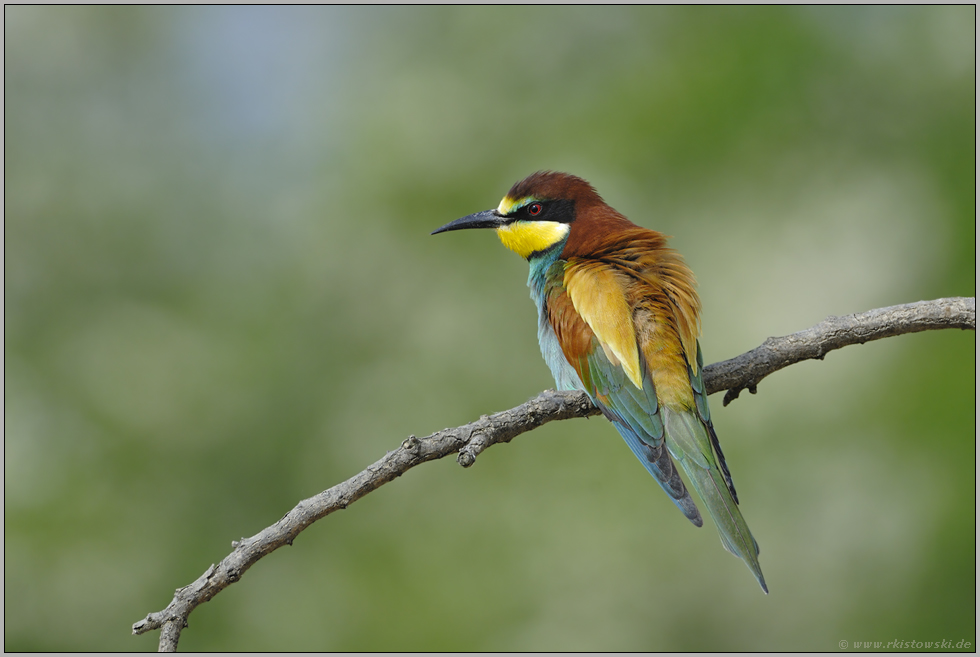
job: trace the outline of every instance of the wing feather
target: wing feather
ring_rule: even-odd
[[[664,426],[654,380],[645,360],[640,357],[629,300],[625,295],[613,292],[617,287],[606,287],[602,300],[592,293],[601,285],[629,284],[630,280],[610,268],[593,265],[575,270],[569,277],[567,266],[564,278],[556,279],[546,288],[548,320],[566,359],[577,374],[586,392],[624,438],[631,450],[685,515],[696,525],[701,526],[703,521],[664,444]],[[587,308],[588,320],[580,311]],[[625,326],[630,332],[628,341],[624,331]],[[571,290],[566,285],[571,281]]]

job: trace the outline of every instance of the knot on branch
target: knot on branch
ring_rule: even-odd
[[[723,400],[723,406],[726,406],[733,401],[738,398],[742,390],[747,390],[753,395],[757,393],[757,385],[753,382],[744,386],[734,387],[727,390]]]
[[[477,456],[490,445],[489,437],[484,433],[480,433],[474,432],[465,446],[459,452],[457,456],[457,461],[462,467],[467,468],[474,464]],[[486,419],[486,415],[484,417],[480,419]]]
[[[467,468],[471,466],[475,463],[475,456],[468,448],[464,448],[459,452],[457,456],[457,460],[458,464],[464,468]]]
[[[421,445],[420,441],[415,435],[411,435],[401,443],[401,447],[402,449],[414,454],[418,452]]]

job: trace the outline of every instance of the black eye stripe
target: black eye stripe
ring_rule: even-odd
[[[551,199],[549,200],[533,200],[519,207],[511,209],[507,214],[501,216],[505,224],[523,220],[548,221],[570,224],[576,219],[575,200],[567,199]]]

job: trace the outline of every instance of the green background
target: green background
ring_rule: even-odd
[[[4,380],[5,475],[4,646],[7,650],[152,650],[159,633],[131,637],[130,627],[227,554],[232,540],[261,531],[298,502],[356,473],[404,440],[519,404],[553,383],[539,353],[524,263],[488,232],[427,234],[450,219],[495,206],[513,182],[540,168],[570,171],[591,181],[609,203],[638,223],[667,233],[698,275],[704,308],[705,362],[720,361],[833,316],[942,296],[975,296],[975,7],[886,8],[88,8],[7,6],[5,13]],[[425,465],[317,524],[192,614],[179,646],[185,650],[838,650],[839,641],[976,640],[975,333],[944,331],[903,336],[840,351],[776,374],[726,408],[713,396],[713,413],[771,589],[765,597],[743,564],[723,551],[713,527],[697,530],[681,516],[602,418],[555,423],[484,453],[468,471],[449,459]]]

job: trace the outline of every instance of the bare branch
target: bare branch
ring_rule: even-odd
[[[442,430],[422,439],[410,436],[396,449],[348,480],[299,503],[280,520],[252,537],[233,542],[233,551],[216,566],[212,565],[194,582],[176,591],[172,602],[163,611],[152,613],[132,626],[134,635],[161,628],[159,651],[176,652],[180,634],[193,610],[239,579],[257,561],[277,548],[290,544],[309,525],[332,512],[343,509],[370,492],[400,476],[416,465],[457,453],[457,460],[464,468],[472,465],[479,454],[491,445],[504,442],[551,421],[600,414],[584,393],[546,391],[518,407],[491,415],[460,427]],[[975,298],[957,297],[895,306],[844,317],[832,317],[809,329],[784,337],[767,339],[761,346],[733,359],[704,367],[704,381],[710,395],[726,389],[725,404],[737,397],[742,388],[753,392],[764,377],[782,368],[805,359],[822,359],[827,352],[845,346],[907,333],[946,328],[975,329]]]
[[[465,467],[471,465],[477,455],[490,445],[508,441],[549,421],[592,415],[599,413],[584,394],[570,396],[552,391],[546,391],[533,399],[515,408],[488,416],[461,427],[442,430],[422,439],[410,435],[399,447],[348,480],[299,503],[280,520],[252,537],[233,542],[233,551],[216,566],[212,565],[193,583],[176,591],[173,601],[163,611],[149,614],[146,618],[133,625],[133,634],[140,634],[156,629],[162,629],[159,647],[160,652],[175,651],[180,633],[193,609],[236,581],[259,559],[278,548],[289,544],[309,525],[332,512],[343,509],[370,492],[400,476],[416,465],[457,453],[459,463]]]
[[[732,359],[704,367],[704,379],[709,395],[727,389],[723,404],[727,406],[744,388],[755,394],[758,383],[766,376],[789,365],[808,359],[822,359],[830,351],[854,344],[859,344],[888,337],[928,330],[954,328],[975,330],[975,297],[953,297],[893,306],[841,317],[831,317],[808,329],[784,337],[770,337],[760,346]]]

